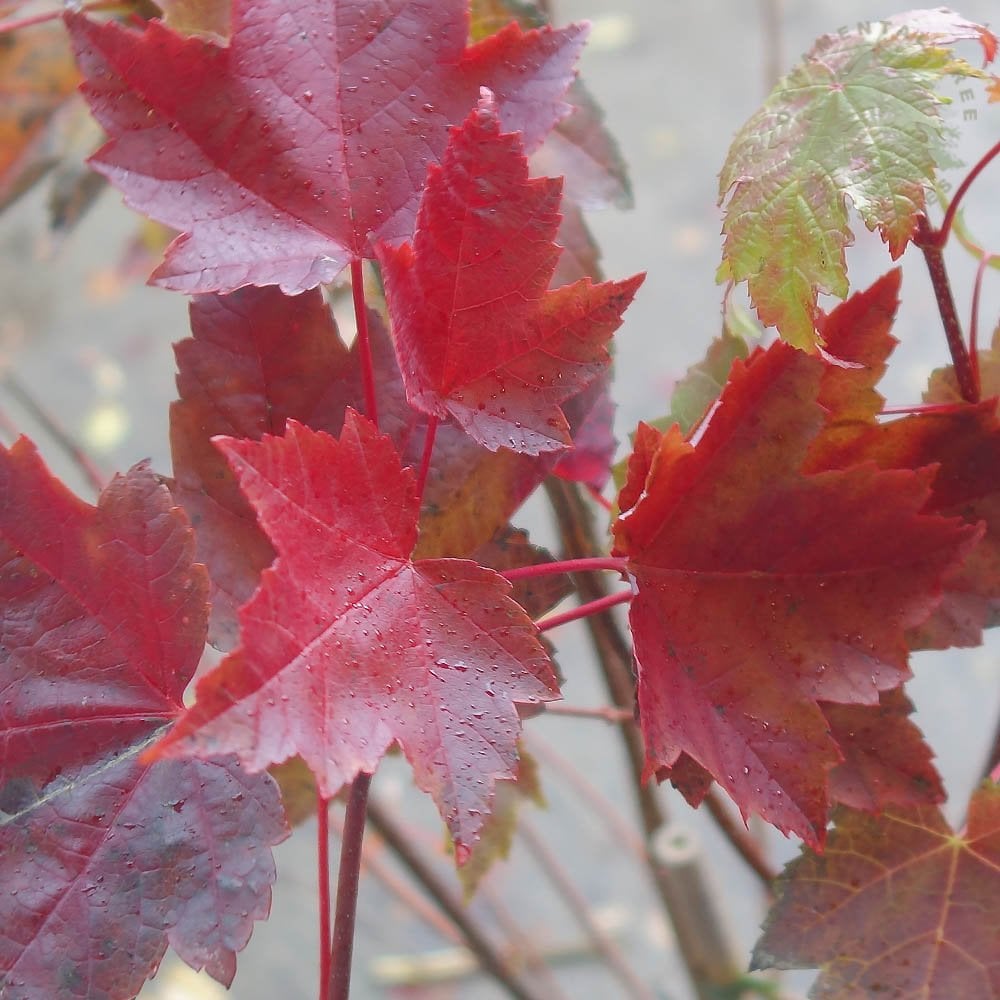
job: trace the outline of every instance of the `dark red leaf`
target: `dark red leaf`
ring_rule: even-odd
[[[138,210],[183,232],[152,277],[155,283],[187,292],[229,291],[247,284],[277,284],[291,294],[331,280],[352,260],[370,256],[372,242],[410,236],[428,165],[437,161],[446,146],[449,125],[460,123],[474,106],[484,84],[498,95],[504,128],[522,131],[527,148],[534,149],[569,108],[562,100],[586,33],[584,26],[523,32],[516,24],[467,49],[468,14],[465,0],[258,0],[235,5],[230,46],[179,36],[154,20],[138,31],[72,14],[67,18],[93,113],[113,138],[92,160]]]
[[[357,351],[345,348],[320,293],[313,291],[289,298],[273,287],[244,289],[227,296],[197,296],[191,307],[192,338],[177,345],[179,401],[171,407],[171,433],[176,495],[195,525],[199,559],[209,567],[212,584],[211,641],[222,649],[233,648],[238,635],[236,609],[248,600],[274,553],[225,460],[209,439],[219,434],[258,439],[264,433],[281,433],[287,416],[334,435],[340,432],[346,405],[362,406],[363,394]],[[445,425],[439,431],[426,491],[420,538],[420,555],[470,555],[500,530],[545,476],[553,463],[509,452],[489,453],[456,427]],[[407,406],[390,338],[377,314],[368,312],[381,428],[389,434],[409,465],[418,464],[423,448],[424,418]]]
[[[290,298],[274,288],[245,289],[228,296],[199,296],[190,308],[193,337],[176,345],[179,400],[172,405],[170,415],[175,497],[184,507],[195,526],[199,559],[210,568],[212,607],[210,638],[219,648],[230,648],[236,643],[236,611],[253,593],[261,572],[275,556],[226,461],[209,439],[219,434],[258,439],[265,433],[281,433],[288,416],[331,433],[339,432],[345,407],[362,399],[358,364],[340,339],[335,324],[318,290]]]
[[[218,440],[279,556],[273,568],[262,573],[260,589],[240,612],[242,647],[198,683],[196,703],[154,752],[159,756],[201,756],[231,750],[253,771],[300,754],[316,775],[321,793],[330,797],[360,772],[372,772],[389,746],[398,742],[414,768],[416,784],[433,796],[464,858],[489,812],[496,779],[516,777],[519,722],[515,705],[558,698],[554,674],[531,621],[509,597],[510,585],[495,573],[466,560],[409,560],[417,535],[418,504],[412,471],[403,469],[390,441],[350,410],[340,441],[289,421],[284,438],[265,436],[262,441]]]
[[[892,809],[877,818],[845,808],[836,810],[834,827],[822,856],[807,850],[785,870],[776,887],[778,896],[753,955],[753,967],[802,968],[819,967],[823,970],[809,995],[816,1000],[861,1000],[874,997],[981,998],[1000,996],[1000,907],[1000,787],[987,782],[972,796],[967,831],[954,833],[937,808]]]
[[[830,315],[824,332],[830,351],[856,367],[831,368],[824,377],[819,399],[827,410],[827,425],[811,446],[807,467],[810,471],[843,468],[870,460],[886,470],[936,466],[924,512],[960,517],[972,524],[984,524],[985,536],[964,561],[945,576],[943,600],[934,614],[907,636],[911,649],[978,645],[982,640],[982,629],[1000,623],[1000,422],[995,399],[971,405],[952,396],[944,374],[933,378],[929,401],[951,404],[936,412],[925,412],[884,423],[877,421],[883,398],[873,389],[896,342],[888,332],[898,295],[898,272],[890,272],[867,291],[854,296]],[[1000,394],[1000,378],[993,373],[992,350],[981,354],[984,394]]]
[[[615,405],[611,397],[612,370],[609,366],[593,383],[564,405],[563,410],[573,428],[571,449],[561,455],[553,470],[554,474],[568,480],[583,483],[601,491],[610,479],[612,462],[618,443],[613,433]]]
[[[811,475],[802,472],[809,446],[823,425],[823,409],[815,402],[827,364],[780,343],[735,363],[719,404],[692,445],[674,427],[654,442],[651,428],[643,433],[619,504],[623,512],[615,526],[616,551],[627,556],[639,590],[630,611],[639,670],[639,701],[649,774],[672,766],[684,752],[712,774],[746,814],[755,810],[784,831],[793,830],[814,844],[822,840],[827,810],[827,772],[842,759],[818,702],[875,705],[880,692],[898,687],[908,672],[904,632],[926,619],[938,602],[941,576],[964,556],[979,533],[974,528],[920,512],[929,494],[930,471],[878,471],[873,465]]]
[[[944,800],[945,794],[940,778],[931,762],[932,754],[916,725],[908,719],[913,706],[900,689],[881,692],[879,705],[839,705],[828,703],[821,706],[830,726],[831,734],[845,758],[831,773],[829,793],[831,801],[876,814],[891,805],[906,807],[937,804]]]
[[[254,920],[266,918],[275,872],[269,848],[286,834],[279,798],[269,777],[245,775],[232,757],[207,761],[140,763],[138,756],[182,710],[182,694],[204,648],[206,579],[202,568],[192,564],[193,538],[183,516],[149,470],[141,466],[109,485],[94,509],[71,495],[46,471],[33,447],[24,440],[0,454],[0,595],[3,605],[5,655],[0,660],[0,688],[4,692],[0,755],[0,881],[4,886],[0,939],[0,993],[11,1000],[45,997],[133,997],[156,969],[168,943],[190,964],[229,984],[235,971],[235,953],[247,943]]]
[[[877,814],[892,805],[907,807],[936,804],[944,800],[945,794],[940,778],[931,762],[932,754],[920,731],[908,718],[913,706],[899,688],[880,693],[879,705],[840,705],[821,702],[821,708],[843,759],[829,774],[828,796],[830,801]],[[693,807],[699,807],[713,782],[712,775],[684,752],[673,766],[656,771],[660,780],[669,779]]]
[[[431,168],[412,246],[379,246],[394,337],[409,402],[422,411],[444,419],[450,416],[480,443],[494,451],[502,447],[531,454],[562,449],[572,443],[560,404],[593,381],[608,364],[606,345],[644,276],[594,286],[589,278],[554,291],[547,290],[560,250],[553,241],[559,222],[560,181],[549,179],[530,179],[520,137],[502,132],[494,100],[484,95],[477,110],[453,134],[441,166]]]

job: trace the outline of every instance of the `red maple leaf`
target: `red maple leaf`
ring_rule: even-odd
[[[141,465],[106,488],[95,509],[80,501],[49,475],[31,444],[22,439],[8,452],[0,447],[0,595],[4,621],[0,684],[4,693],[0,749],[0,991],[5,998],[134,996],[159,964],[168,943],[191,965],[229,985],[235,972],[235,954],[248,942],[254,920],[266,918],[275,871],[269,847],[287,834],[277,789],[267,775],[247,775],[232,756],[206,761],[141,762],[138,755],[183,711],[182,696],[204,646],[206,581],[203,568],[193,564],[192,531],[158,479]]]
[[[913,707],[900,688],[881,692],[878,705],[819,703],[842,759],[828,775],[828,797],[831,802],[877,813],[892,805],[906,807],[937,804],[945,799],[945,793],[939,776],[931,763],[932,753],[918,728],[909,718]],[[693,807],[699,807],[714,782],[712,774],[683,752],[674,764],[657,772],[658,777],[669,780]]]
[[[232,648],[237,638],[236,611],[252,595],[261,571],[273,561],[274,553],[222,455],[209,441],[214,434],[258,439],[265,433],[282,433],[287,417],[333,433],[339,432],[345,406],[363,400],[359,364],[343,343],[321,294],[317,289],[291,298],[270,287],[244,289],[228,296],[198,295],[190,306],[193,337],[175,345],[180,399],[170,406],[170,435],[175,479],[173,491],[195,526],[199,560],[209,567],[212,603],[209,638],[218,648]]]
[[[534,149],[569,108],[562,100],[586,34],[585,26],[523,32],[516,24],[467,49],[468,11],[464,0],[248,0],[235,6],[229,46],[175,34],[154,19],[140,32],[112,23],[98,24],[81,15],[66,15],[93,113],[112,138],[91,161],[139,211],[182,231],[151,280],[187,292],[232,290],[247,284],[277,284],[291,294],[329,281],[351,261],[371,255],[372,242],[410,236],[428,165],[437,161],[447,144],[448,126],[461,121],[475,105],[482,84],[497,92],[505,128],[523,131],[526,146]]]
[[[885,470],[935,466],[925,512],[960,517],[972,525],[984,524],[985,536],[965,560],[946,574],[942,602],[931,617],[908,635],[910,649],[976,645],[982,642],[982,629],[1000,623],[1000,427],[996,397],[976,404],[965,403],[949,383],[951,369],[934,374],[926,401],[943,404],[941,408],[886,422],[879,419],[884,399],[874,390],[896,343],[889,330],[898,300],[899,274],[894,270],[835,309],[820,327],[830,352],[849,363],[849,367],[830,367],[823,379],[818,399],[826,411],[826,426],[811,445],[806,467],[809,471],[843,468],[870,460]],[[984,351],[980,357],[984,395],[1000,395],[1000,380],[992,367],[993,351]]]
[[[822,706],[832,734],[844,758],[829,776],[830,801],[874,813],[880,812],[890,805],[908,807],[941,803],[946,797],[941,780],[931,762],[933,755],[920,730],[909,718],[913,706],[900,689],[881,692],[879,705],[839,705],[825,702]]]
[[[335,435],[340,434],[346,405],[362,406],[361,368],[357,350],[343,345],[328,308],[317,290],[290,297],[272,287],[247,287],[229,295],[198,295],[191,304],[192,337],[176,345],[180,399],[172,404],[170,416],[175,495],[195,526],[198,559],[210,569],[212,607],[209,636],[215,646],[229,650],[237,643],[237,608],[249,599],[275,554],[225,459],[209,439],[218,434],[259,440],[264,433],[281,434],[287,417]],[[508,452],[489,453],[454,425],[439,428],[427,485],[420,535],[420,555],[469,556],[506,526],[509,518],[546,475],[553,462]],[[369,330],[379,402],[380,426],[392,439],[407,465],[420,461],[426,420],[407,405],[391,341],[382,321],[369,310]],[[581,456],[591,453],[588,435]]]
[[[809,475],[801,471],[810,443],[823,426],[823,409],[815,402],[827,363],[779,343],[736,363],[717,407],[692,444],[674,427],[664,434],[644,428],[619,502],[622,512],[615,526],[616,550],[627,557],[638,588],[630,613],[639,670],[638,695],[649,773],[663,773],[684,753],[710,772],[746,814],[756,810],[776,826],[818,844],[826,824],[828,771],[843,758],[818,702],[871,705],[908,675],[905,630],[922,622],[938,603],[941,577],[972,545],[979,531],[955,521],[919,513],[929,494],[930,470],[880,471],[871,465]]]
[[[502,447],[533,454],[565,448],[571,444],[567,421],[558,405],[593,381],[608,364],[607,343],[644,276],[594,285],[588,277],[557,290],[547,289],[561,250],[553,241],[559,225],[560,179],[531,179],[519,136],[502,132],[495,102],[487,93],[460,128],[455,129],[440,166],[431,167],[413,242],[396,248],[383,244],[378,247],[400,367],[410,404],[441,419],[451,417],[479,442],[494,451]]]
[[[322,795],[331,796],[360,772],[373,772],[388,747],[397,741],[414,768],[417,785],[432,794],[463,856],[475,841],[491,803],[495,780],[516,777],[519,722],[515,706],[559,697],[550,662],[527,615],[509,598],[510,585],[495,573],[467,560],[433,559],[412,562],[419,506],[411,470],[404,470],[390,441],[350,410],[340,440],[289,421],[284,438],[266,436],[260,441],[217,439],[279,555],[274,567],[262,575],[260,588],[240,613],[242,646],[199,682],[196,703],[154,752],[159,756],[207,755],[231,750],[253,771],[300,754],[314,772]]]
[[[1000,907],[1000,786],[987,782],[972,796],[967,831],[955,833],[937,808],[891,809],[879,818],[844,808],[835,811],[835,825],[822,856],[807,850],[790,864],[775,886],[778,898],[753,954],[753,968],[823,968],[809,995],[817,1000],[860,1000],[871,997],[983,998],[1000,996]]]

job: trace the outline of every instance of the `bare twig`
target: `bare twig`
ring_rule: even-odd
[[[18,402],[43,428],[74,463],[89,483],[100,493],[106,484],[104,477],[93,461],[86,452],[65,429],[56,418],[12,372],[8,371],[2,375],[2,384]]]
[[[533,991],[510,966],[507,960],[471,918],[458,896],[442,879],[401,828],[394,816],[375,799],[368,802],[368,822],[385,841],[418,882],[425,888],[461,932],[468,946],[476,955],[482,967],[498,981],[512,997],[522,1000],[544,1000],[543,996]]]
[[[615,941],[597,922],[586,899],[576,885],[572,877],[556,854],[536,831],[532,823],[522,815],[518,821],[517,832],[555,886],[564,902],[603,958],[625,988],[628,995],[636,1000],[655,1000],[655,994],[639,979]]]
[[[549,743],[533,733],[529,745],[530,751],[546,765],[556,770],[572,787],[581,800],[586,803],[594,814],[607,825],[613,837],[628,848],[640,863],[648,864],[648,854],[644,841],[615,805],[576,767],[565,757],[554,749]]]
[[[371,775],[361,771],[351,784],[343,830],[331,951],[329,984],[323,996],[324,1000],[347,1000],[350,990],[355,923],[362,848]]]
[[[715,787],[709,789],[703,802],[717,825],[724,833],[729,842],[761,881],[769,898],[773,895],[773,883],[778,874],[766,860],[757,841],[732,815],[719,795]]]

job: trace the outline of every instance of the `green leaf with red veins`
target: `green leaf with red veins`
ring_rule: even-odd
[[[520,136],[502,132],[496,104],[488,93],[459,129],[455,129],[441,165],[430,170],[413,245],[378,246],[395,341],[408,400],[418,409],[442,419],[451,417],[476,440],[493,451],[503,447],[533,455],[570,446],[568,425],[559,405],[593,381],[610,362],[606,346],[644,276],[594,285],[588,277],[556,290],[547,290],[561,250],[553,241],[559,222],[560,181],[549,179],[530,179]]]
[[[735,363],[719,404],[692,444],[675,427],[659,437],[648,428],[641,436],[641,455],[631,464],[615,529],[616,553],[627,557],[638,590],[629,610],[638,665],[638,698],[649,773],[664,774],[684,752],[714,776],[746,815],[756,811],[784,831],[794,831],[813,844],[821,842],[826,824],[828,771],[842,760],[819,703],[875,705],[881,692],[898,687],[908,674],[905,631],[923,621],[937,606],[942,575],[966,554],[980,532],[957,521],[921,513],[933,470],[879,471],[872,465],[810,475],[801,471],[810,443],[823,426],[823,412],[816,399],[827,363],[780,343]]]
[[[91,108],[111,138],[90,162],[123,192],[129,205],[182,232],[153,276],[154,283],[186,292],[230,291],[247,284],[277,284],[292,294],[331,280],[352,261],[370,256],[373,242],[410,237],[428,165],[437,162],[448,141],[448,126],[461,121],[475,106],[482,84],[497,92],[504,128],[521,131],[533,150],[570,107],[562,101],[587,31],[584,26],[524,31],[515,24],[467,49],[468,15],[466,0],[246,0],[235,5],[229,46],[174,33],[154,19],[139,30],[74,14],[66,15]]]
[[[416,784],[433,796],[464,861],[491,807],[495,780],[516,777],[519,719],[515,705],[559,698],[556,680],[533,623],[510,597],[511,586],[496,573],[464,559],[411,560],[419,512],[412,471],[403,469],[392,443],[351,410],[339,440],[289,421],[284,438],[265,435],[261,441],[217,439],[279,557],[262,575],[260,587],[240,613],[242,645],[198,683],[196,703],[154,752],[156,756],[204,756],[231,750],[253,771],[299,754],[315,773],[321,793],[329,798],[361,772],[372,773],[388,748],[397,742],[414,768]]]
[[[817,301],[821,292],[844,298],[849,290],[844,249],[853,243],[847,207],[850,202],[870,230],[878,230],[896,260],[914,235],[938,168],[952,163],[945,146],[951,135],[937,109],[944,100],[933,89],[942,79],[985,75],[952,54],[947,45],[966,38],[980,42],[987,61],[996,56],[996,38],[986,29],[947,11],[917,11],[821,38],[736,135],[720,177],[719,200],[725,202],[724,257],[718,278],[745,281],[763,324],[776,326],[783,339],[806,350],[823,343]]]

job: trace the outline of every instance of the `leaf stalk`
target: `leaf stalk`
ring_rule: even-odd
[[[378,415],[374,373],[374,366],[371,348],[364,289],[363,261],[356,257],[351,263],[351,284],[361,362],[366,414],[373,424],[378,428]]]
[[[957,382],[963,398],[969,403],[979,402],[980,394],[975,372],[960,324],[943,256],[943,252],[938,231],[933,230],[925,217],[921,217],[914,241],[924,254],[949,349],[952,357]]]
[[[371,775],[361,771],[352,784],[348,799],[340,857],[340,861],[327,993],[323,1000],[348,1000],[350,989],[353,948],[362,848]]]

